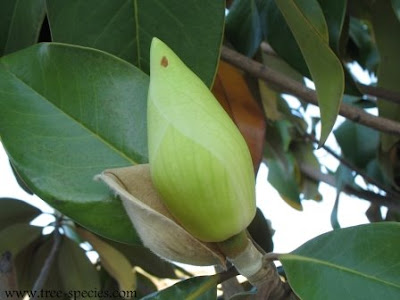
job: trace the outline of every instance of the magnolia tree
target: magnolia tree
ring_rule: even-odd
[[[216,0],[64,1],[60,0],[8,1],[0,3],[0,136],[16,178],[25,191],[38,196],[55,209],[52,234],[43,235],[41,227],[32,226],[29,222],[42,212],[18,199],[0,198],[0,291],[4,298],[21,298],[26,294],[32,298],[99,299],[143,297],[149,299],[216,299],[219,283],[221,299],[400,299],[400,215],[399,188],[400,92],[400,1],[245,0],[226,1]],[[302,210],[302,200],[324,201],[317,187],[321,181],[337,188],[337,196],[331,219],[334,230],[309,241],[291,253],[274,253],[269,223],[255,206],[255,176],[262,160],[269,168],[268,180],[289,206]],[[369,201],[368,218],[371,224],[341,229],[337,217],[339,196],[341,192]],[[174,262],[215,267],[216,275],[195,277]],[[357,81],[349,66],[356,62],[376,79],[376,83],[367,86]],[[314,154],[320,147],[340,162],[337,170],[330,170]],[[324,145],[340,113],[346,120],[333,132],[341,152]],[[318,105],[321,117],[306,123],[305,112],[308,105]],[[180,279],[175,285],[159,291],[154,283],[157,278]],[[300,107],[289,106],[282,94],[289,94],[299,99]],[[86,252],[94,250],[99,259],[94,263],[89,260]],[[315,84],[315,90],[305,86],[306,77]],[[235,277],[240,274],[248,280],[240,284]],[[273,261],[280,261],[282,267],[276,268]]]

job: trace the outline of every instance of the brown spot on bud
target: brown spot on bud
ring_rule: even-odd
[[[164,56],[163,56],[160,63],[162,65],[160,66],[167,67],[168,65],[168,59]]]

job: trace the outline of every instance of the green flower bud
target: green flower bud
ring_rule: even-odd
[[[207,87],[177,56],[172,50],[161,41],[154,37],[151,45],[150,56],[150,83],[148,95],[148,136],[150,165],[152,181],[172,215],[177,219],[186,230],[201,241],[212,242],[223,241],[244,230],[254,217],[256,209],[255,200],[255,181],[251,157],[246,143],[236,126],[219,104]]]

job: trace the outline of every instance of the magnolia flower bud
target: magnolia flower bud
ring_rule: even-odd
[[[205,85],[176,55],[173,51],[161,41],[154,37],[151,45],[150,58],[150,83],[148,95],[148,136],[150,165],[152,180],[170,212],[187,231],[200,240],[208,242],[218,242],[223,241],[244,230],[254,217],[256,209],[255,200],[255,182],[251,157],[244,139],[235,125]]]

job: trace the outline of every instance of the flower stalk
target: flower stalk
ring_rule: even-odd
[[[250,283],[258,289],[257,297],[260,299],[272,299],[276,300],[283,299],[291,299],[292,295],[289,286],[281,280],[276,268],[269,255],[264,255],[259,251],[251,240],[247,236],[246,232],[242,230],[242,232],[225,241],[218,243],[218,246],[221,251],[235,267],[241,275],[247,278]]]

